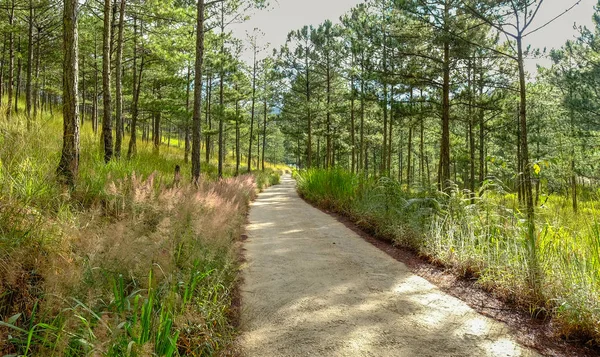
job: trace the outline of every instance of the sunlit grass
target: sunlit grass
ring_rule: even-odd
[[[278,173],[273,169],[233,178],[234,165],[229,160],[225,167],[226,179],[217,182],[215,164],[202,164],[203,179],[198,189],[190,184],[190,165],[183,162],[183,148],[161,146],[159,155],[155,154],[151,143],[138,142],[138,153],[132,160],[120,159],[104,165],[99,136],[93,134],[89,121],[84,124],[81,135],[80,171],[76,187],[72,192],[58,184],[55,173],[60,154],[62,123],[56,108],[54,117],[45,112],[28,131],[22,112],[8,123],[0,113],[0,321],[0,335],[9,337],[0,340],[0,353],[4,355],[83,356],[92,355],[121,356],[176,355],[207,356],[222,353],[232,346],[235,330],[231,323],[231,307],[238,268],[235,242],[241,233],[249,203],[258,190],[278,181]],[[172,187],[175,164],[181,166],[182,179],[180,187]],[[128,136],[124,140],[123,157],[126,153]]]

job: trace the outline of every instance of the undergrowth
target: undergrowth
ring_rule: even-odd
[[[488,179],[479,195],[455,187],[447,194],[432,190],[409,191],[395,180],[386,178],[370,179],[341,170],[326,170],[312,169],[294,173],[298,181],[298,192],[307,200],[319,206],[328,208],[350,217],[360,226],[395,243],[415,250],[433,262],[452,268],[461,276],[477,280],[480,285],[509,301],[526,308],[537,317],[552,317],[560,328],[560,333],[567,338],[586,339],[595,344],[600,344],[600,223],[596,218],[600,212],[593,202],[582,202],[579,215],[572,212],[566,199],[549,199],[538,210],[538,229],[534,248],[527,237],[527,225],[512,195],[506,192],[501,182]],[[539,267],[538,284],[532,286],[531,266]]]
[[[255,174],[214,180],[215,166],[202,163],[203,180],[198,188],[189,184],[189,165],[182,162],[182,149],[161,147],[160,155],[153,154],[150,144],[138,143],[138,153],[133,160],[115,160],[107,165],[103,164],[99,140],[86,123],[83,130],[79,181],[75,190],[66,190],[56,182],[55,173],[60,151],[61,121],[46,114],[28,132],[24,126],[24,118],[16,117],[9,123],[0,119],[0,355],[31,356],[208,356],[233,354],[235,312],[232,307],[237,276],[237,242],[244,224],[249,204],[258,190],[278,182],[278,173],[272,169]],[[182,184],[173,186],[173,171],[176,164],[182,166]],[[231,174],[233,165],[227,164],[226,173]]]

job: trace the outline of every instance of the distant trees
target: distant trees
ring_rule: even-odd
[[[263,167],[277,144],[286,146],[286,160],[301,167],[342,167],[366,175],[395,177],[412,189],[437,183],[439,188],[463,187],[475,193],[491,175],[504,180],[517,192],[527,212],[531,213],[545,176],[535,171],[544,158],[543,124],[538,134],[538,116],[533,119],[535,134],[526,116],[537,103],[529,104],[527,91],[536,84],[529,84],[522,63],[528,53],[522,40],[538,28],[530,28],[540,0],[488,2],[460,0],[370,0],[355,7],[342,17],[339,24],[327,21],[315,27],[307,26],[289,33],[286,44],[264,61],[258,32],[244,45],[227,31],[231,23],[243,20],[249,7],[265,6],[263,1],[245,0],[203,1],[190,3],[171,1],[158,3],[139,0],[114,0],[88,4],[79,11],[79,107],[82,126],[89,122],[95,133],[100,125],[104,161],[120,160],[123,140],[129,136],[126,158],[135,157],[139,143],[152,143],[158,156],[162,144],[183,146],[182,161],[191,160],[191,178],[200,179],[200,152],[208,163],[216,162],[216,175],[222,177],[227,169],[237,173],[244,160],[248,170]],[[63,100],[60,19],[53,10],[59,2],[52,0],[1,0],[0,89],[5,118],[13,119],[19,92],[25,99],[24,123],[31,129],[43,113],[51,113]],[[581,38],[555,55],[554,73],[543,76],[548,84],[560,89],[570,131],[569,141],[578,143],[580,150],[570,149],[569,189],[576,205],[578,176],[595,177],[594,170],[582,164],[583,151],[592,147],[591,140],[580,140],[581,127],[594,129],[589,118],[595,111],[596,72],[593,60],[597,41],[595,31],[582,29]],[[250,47],[255,59],[248,67],[236,60],[242,46]],[[236,164],[227,166],[227,153]],[[567,11],[576,0],[564,6]],[[533,158],[530,145],[535,142]]]
[[[241,51],[241,42],[227,32],[232,23],[244,21],[251,7],[263,7],[267,2],[260,0],[230,0],[186,3],[171,0],[157,3],[140,0],[112,0],[89,3],[78,8],[79,40],[77,96],[80,116],[79,128],[89,123],[94,133],[99,135],[104,161],[121,160],[123,142],[129,136],[126,159],[135,157],[139,145],[153,144],[157,156],[162,145],[183,146],[182,161],[186,164],[191,157],[192,165],[191,176],[197,182],[200,177],[200,152],[206,155],[207,161],[216,160],[218,177],[222,177],[229,168],[226,162],[227,152],[238,152],[236,161],[244,160],[247,152],[257,144],[259,167],[271,136],[264,121],[269,115],[261,108],[272,100],[263,95],[265,84],[256,89],[255,102],[260,102],[261,123],[249,121],[251,95],[247,85],[252,74],[236,57]],[[64,91],[68,88],[63,81],[65,65],[62,34],[62,11],[55,11],[65,3],[54,0],[0,0],[0,102],[3,112],[0,117],[13,121],[21,95],[25,100],[24,120],[18,119],[15,124],[26,124],[28,129],[38,126],[41,115],[53,115],[57,106],[65,104],[63,109],[70,111]],[[65,114],[65,120],[71,121],[72,117]],[[261,73],[256,72],[257,85]]]
[[[538,133],[531,134],[527,118],[531,106],[527,101],[528,85],[523,61],[529,53],[522,41],[533,31],[542,30],[552,22],[533,29],[532,22],[543,2],[534,0],[520,1],[480,2],[461,0],[407,0],[399,1],[371,0],[356,6],[341,18],[341,25],[331,26],[327,21],[316,28],[305,27],[289,34],[287,44],[277,51],[277,70],[287,83],[287,89],[282,97],[281,125],[288,139],[286,145],[300,167],[323,167],[342,166],[352,171],[374,176],[396,176],[411,188],[429,185],[437,180],[439,188],[463,187],[475,193],[491,175],[510,184],[518,194],[530,220],[533,221],[534,185],[539,195],[538,152]],[[574,0],[555,14],[560,17],[579,2]],[[530,141],[536,140],[536,158],[532,163]],[[585,41],[594,41],[588,30]]]

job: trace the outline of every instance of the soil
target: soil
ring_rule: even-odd
[[[242,265],[243,282],[240,289],[242,302],[240,347],[246,356],[487,356],[540,356],[536,350],[524,346],[528,344],[514,328],[478,312],[459,299],[441,290],[433,284],[413,272],[417,265],[410,261],[406,264],[383,251],[390,248],[374,246],[341,222],[301,200],[295,190],[295,182],[288,176],[283,176],[281,185],[272,187],[263,192],[253,204],[249,215],[248,238],[244,244],[246,261]]]

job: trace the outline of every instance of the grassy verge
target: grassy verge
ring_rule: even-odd
[[[412,248],[433,261],[452,268],[461,276],[477,279],[480,285],[521,306],[529,308],[532,313],[552,317],[560,328],[560,332],[567,337],[585,338],[596,344],[600,343],[600,225],[596,218],[599,212],[593,202],[583,203],[581,213],[577,215],[570,211],[565,199],[550,199],[538,213],[539,220],[535,246],[527,239],[527,228],[520,212],[515,208],[514,197],[503,191],[501,183],[487,182],[484,196],[474,197],[467,192],[455,189],[448,195],[433,191],[409,192],[395,180],[383,178],[377,180],[360,177],[341,170],[309,170],[296,173],[299,193],[307,200],[319,206],[333,209],[350,217],[361,226],[400,245]],[[537,284],[531,285],[531,266],[539,267],[540,275],[536,274]]]
[[[60,152],[60,120],[44,116],[29,133],[24,127],[24,119],[16,117],[11,123],[0,120],[0,321],[0,355],[49,356],[210,356],[231,354],[235,331],[231,306],[238,270],[236,243],[244,225],[249,203],[260,189],[278,181],[278,174],[275,170],[216,181],[211,179],[212,165],[203,166],[204,178],[199,189],[186,184],[171,188],[175,164],[182,166],[183,182],[189,182],[189,167],[181,162],[183,154],[180,149],[162,147],[160,155],[153,154],[150,146],[140,143],[138,156],[132,160],[119,160],[104,166],[98,140],[86,124],[82,135],[81,170],[77,188],[70,193],[55,182],[54,175]]]

